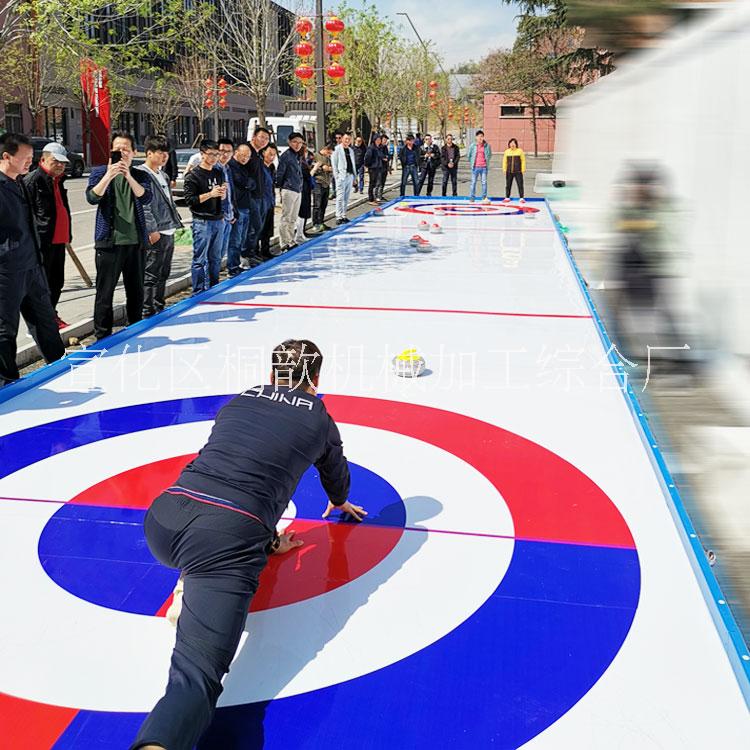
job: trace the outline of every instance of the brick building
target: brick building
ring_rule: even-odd
[[[512,94],[493,92],[484,92],[483,128],[487,139],[494,153],[503,152],[510,138],[516,138],[521,148],[528,153],[534,153],[534,137],[533,128],[534,118],[531,107],[520,105],[517,97]],[[540,154],[554,153],[555,145],[555,116],[554,107],[538,103],[535,109],[538,150]]]

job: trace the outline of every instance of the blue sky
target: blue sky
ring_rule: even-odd
[[[500,0],[472,0],[468,2],[437,0],[382,0],[375,3],[382,13],[392,17],[397,24],[401,24],[403,36],[415,38],[406,18],[394,15],[399,11],[408,13],[422,38],[434,41],[436,50],[442,57],[446,67],[472,59],[479,60],[491,50],[511,46],[515,38],[517,7],[502,5]],[[357,5],[357,0],[350,0],[350,5]]]

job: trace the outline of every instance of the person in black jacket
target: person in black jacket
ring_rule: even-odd
[[[143,317],[148,318],[165,309],[166,285],[170,275],[174,250],[175,231],[183,226],[178,210],[172,195],[169,178],[165,173],[165,167],[169,158],[169,147],[165,138],[158,136],[149,136],[146,140],[144,147],[146,154],[145,163],[137,168],[149,176],[152,195],[152,201],[144,207],[144,213],[149,242],[149,246],[146,252],[144,287]]]
[[[97,166],[91,170],[86,193],[87,202],[97,207],[95,234],[96,293],[94,309],[95,335],[98,341],[113,332],[113,300],[115,289],[121,275],[125,286],[127,321],[131,324],[142,319],[144,288],[145,252],[148,245],[148,234],[145,223],[144,207],[151,199],[150,181],[147,175],[131,166],[136,144],[131,134],[123,131],[114,131],[111,137],[112,160],[105,166]]]
[[[69,162],[66,149],[59,143],[53,142],[46,145],[43,149],[38,168],[23,178],[30,199],[40,243],[44,269],[50,291],[51,301],[56,313],[57,327],[62,328],[67,325],[59,316],[56,309],[64,284],[66,245],[72,241],[71,229],[72,225],[71,216],[66,189],[64,185],[66,166]]]
[[[264,177],[262,152],[270,141],[270,132],[266,128],[258,126],[255,130],[249,144],[251,149],[250,159],[248,163],[249,172],[255,184],[255,188],[250,193],[248,227],[245,248],[241,257],[241,268],[249,268],[263,261],[259,249],[259,244],[263,223],[263,185]]]
[[[448,181],[450,178],[452,185],[452,193],[454,197],[457,196],[457,171],[460,158],[460,151],[458,145],[454,143],[452,134],[447,134],[444,145],[441,150],[441,165],[443,170],[442,191],[442,196],[446,196]]]
[[[431,134],[426,134],[420,150],[422,163],[420,177],[416,195],[420,194],[426,180],[427,182],[427,196],[432,196],[435,174],[441,160],[440,150],[437,145],[433,143]]]
[[[388,136],[383,132],[381,139],[381,144],[380,148],[382,157],[382,170],[376,196],[376,200],[379,202],[383,202],[384,198],[383,196],[387,177],[393,171],[392,160],[392,155],[389,149]]]
[[[355,156],[355,166],[357,177],[357,181],[354,192],[362,193],[364,189],[364,181],[365,169],[364,160],[367,149],[364,140],[361,136],[357,136],[352,146]]]
[[[303,185],[303,174],[299,156],[304,140],[301,134],[293,131],[288,138],[289,147],[279,159],[279,165],[275,175],[276,186],[281,192],[282,213],[279,228],[281,252],[287,251],[295,246],[295,230],[301,202]]]
[[[0,137],[0,386],[20,378],[16,362],[16,342],[21,314],[47,363],[64,357],[65,350],[60,337],[48,286],[41,263],[40,245],[26,188],[18,178],[27,173],[33,158],[33,148],[29,139],[21,135],[7,133]]]
[[[223,171],[216,167],[219,157],[218,143],[211,140],[203,140],[200,147],[201,159],[199,165],[187,174],[184,181],[184,199],[192,214],[193,259],[191,268],[193,295],[208,289],[218,283],[221,264],[221,254],[224,236],[224,211],[223,202],[227,195]]]
[[[250,220],[251,203],[253,202],[257,186],[248,166],[251,156],[251,146],[247,143],[241,143],[236,148],[233,156],[228,165],[231,172],[233,185],[236,210],[235,215],[235,221],[231,229],[227,261],[227,269],[229,277],[233,277],[241,272],[241,256],[246,244]]]
[[[381,179],[384,169],[381,149],[382,139],[380,134],[375,134],[370,145],[365,153],[364,164],[368,171],[368,200],[371,205],[378,205],[377,197]]]
[[[338,429],[321,399],[316,397],[323,355],[315,344],[308,340],[286,340],[273,351],[271,385],[253,387],[228,402],[218,414],[207,443],[171,487],[153,501],[143,525],[150,550],[162,564],[182,571],[182,605],[178,608],[177,633],[166,690],[141,727],[131,748],[167,748],[171,750],[191,750],[209,725],[222,688],[221,681],[235,655],[258,580],[270,554],[282,554],[304,543],[291,532],[279,536],[275,530],[303,473],[314,464],[328,498],[324,519],[336,508],[358,522],[367,515],[365,509],[349,502],[350,473]]]

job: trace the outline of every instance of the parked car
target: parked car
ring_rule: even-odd
[[[82,176],[85,168],[85,162],[83,154],[74,152],[66,148],[68,152],[69,163],[66,168],[66,175],[77,178]],[[43,149],[47,144],[51,142],[50,138],[33,137],[31,138],[33,149],[33,160],[31,169],[35,169],[38,165]]]
[[[182,200],[184,197],[184,184],[185,170],[190,159],[193,155],[199,153],[199,149],[189,148],[176,149],[177,164],[178,168],[178,175],[176,181],[176,185],[173,190],[173,194],[176,200]]]

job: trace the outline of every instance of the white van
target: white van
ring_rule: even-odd
[[[266,126],[272,132],[271,140],[276,144],[279,154],[283,153],[288,147],[288,137],[293,132],[300,132],[311,149],[315,151],[315,137],[316,117],[291,116],[287,117],[266,117]],[[250,118],[248,125],[248,139],[249,141],[259,123],[259,118]]]

